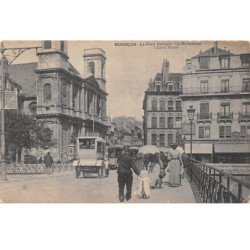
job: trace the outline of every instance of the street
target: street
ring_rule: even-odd
[[[0,201],[4,203],[120,203],[118,199],[118,192],[117,175],[116,171],[111,171],[109,177],[103,178],[99,178],[95,175],[84,178],[75,179],[75,175],[73,171],[67,172],[57,173],[53,175],[12,175],[8,176],[8,181],[0,181]],[[169,187],[164,183],[163,184],[161,189],[155,189],[151,190],[151,195],[149,199],[143,199],[133,196],[130,201],[123,203],[196,203],[189,183],[186,179],[183,179],[181,187],[173,188]],[[137,179],[134,174],[133,190],[136,190]],[[167,175],[164,180],[165,182],[167,178]]]

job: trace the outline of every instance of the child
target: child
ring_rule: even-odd
[[[139,184],[137,190],[137,195],[142,198],[145,199],[145,198],[149,198],[150,194],[150,185],[151,181],[149,177],[148,176],[148,171],[146,170],[142,170],[140,173],[139,180]]]

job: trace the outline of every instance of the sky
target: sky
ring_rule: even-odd
[[[68,41],[68,53],[70,61],[81,74],[84,73],[83,50],[90,48],[101,48],[105,51],[106,57],[106,89],[108,93],[107,114],[113,117],[125,115],[135,117],[142,122],[143,111],[142,106],[143,104],[144,92],[147,88],[149,80],[154,77],[157,72],[161,72],[162,60],[166,57],[170,63],[170,73],[182,73],[186,59],[190,58],[210,48],[214,45],[213,41],[159,41]],[[250,44],[246,42],[218,41],[218,47],[223,49],[225,48],[235,54],[244,53],[250,53]],[[5,48],[15,47],[36,46],[40,46],[41,41],[4,41]],[[34,51],[25,51],[14,63],[24,63],[37,61],[37,57]],[[131,43],[135,46],[115,46],[115,43]]]

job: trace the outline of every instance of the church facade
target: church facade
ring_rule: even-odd
[[[84,70],[83,76],[77,71],[69,61],[67,50],[68,44],[64,41],[43,41],[41,49],[37,52],[38,62],[26,64],[20,64],[12,65],[10,71],[10,78],[22,86],[22,112],[29,115],[33,113],[39,123],[43,123],[47,127],[51,129],[53,133],[53,139],[56,145],[50,150],[55,159],[67,158],[68,150],[68,146],[73,143],[76,137],[94,134],[105,138],[107,133],[108,125],[107,126],[106,108],[107,96],[105,74],[105,52],[101,49],[86,49],[83,54]]]

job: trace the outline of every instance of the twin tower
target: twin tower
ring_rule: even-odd
[[[43,41],[42,45],[42,49],[37,53],[39,60],[38,69],[54,68],[58,68],[62,69],[66,71],[72,71],[73,67],[68,60],[69,59],[68,54],[68,42],[64,41]],[[102,49],[98,48],[91,49],[84,49],[83,57],[84,59],[84,73],[83,78],[88,77],[88,75],[92,74],[98,82],[101,89],[106,92],[105,68],[105,62],[106,60],[105,53]],[[78,73],[77,71],[73,73]]]

